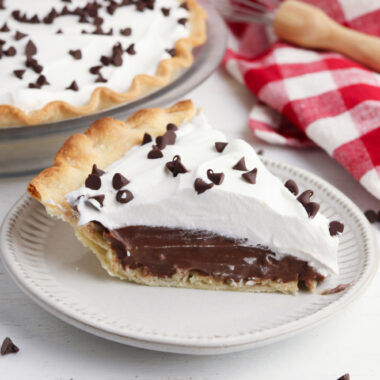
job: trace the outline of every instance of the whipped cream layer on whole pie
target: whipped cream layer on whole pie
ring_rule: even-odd
[[[88,113],[133,99],[169,82],[180,68],[190,66],[192,61],[191,48],[205,42],[204,13],[194,0],[185,1],[171,0],[99,0],[95,1],[81,0],[70,1],[56,0],[2,0],[0,6],[0,41],[1,45],[0,78],[2,85],[0,89],[0,125],[23,124],[48,121]],[[50,114],[50,109],[41,110],[49,104],[59,101],[66,104],[53,107],[57,114]],[[95,89],[106,87],[100,94],[94,95]],[[138,75],[139,82],[130,87]]]
[[[296,293],[300,281],[308,287],[313,288],[327,276],[338,272],[337,260],[338,238],[344,227],[338,220],[330,222],[318,211],[320,206],[309,198],[314,194],[309,190],[300,193],[294,181],[289,180],[284,184],[267,170],[251,146],[239,138],[228,143],[224,134],[212,128],[203,113],[184,118],[177,126],[164,120],[164,132],[154,138],[146,132],[140,145],[135,146],[109,165],[100,169],[95,165],[81,187],[63,195],[72,211],[72,217],[80,240],[92,248],[111,275],[150,285],[255,291],[280,291],[286,293]],[[38,199],[35,188],[29,188],[30,193]],[[46,199],[45,204],[54,205],[56,201]]]

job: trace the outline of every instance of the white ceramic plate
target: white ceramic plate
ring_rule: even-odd
[[[125,282],[109,277],[92,254],[77,241],[70,226],[49,217],[38,203],[27,196],[23,196],[12,209],[4,222],[1,233],[1,243],[3,263],[15,281],[25,293],[54,315],[79,328],[102,337],[123,343],[144,348],[179,353],[208,354],[238,351],[270,343],[290,336],[314,325],[332,315],[348,304],[361,294],[372,278],[378,265],[378,256],[373,234],[369,225],[362,213],[347,197],[318,177],[299,169],[280,163],[264,160],[268,168],[282,179],[294,178],[301,188],[312,188],[321,204],[321,210],[328,218],[344,220],[345,230],[340,242],[339,257],[340,275],[327,280],[314,294],[302,292],[296,296],[277,294],[259,294],[167,288],[153,288]],[[352,284],[346,291],[331,295],[320,295],[323,289],[346,283]]]

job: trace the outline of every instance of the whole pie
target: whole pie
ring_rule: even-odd
[[[313,289],[328,276],[338,272],[337,255],[339,236],[343,231],[343,224],[338,221],[330,221],[319,212],[319,204],[312,199],[314,191],[307,189],[301,192],[295,182],[290,179],[284,183],[268,171],[252,147],[241,139],[227,141],[224,134],[212,128],[203,113],[195,110],[191,101],[183,101],[168,109],[147,109],[139,111],[124,122],[108,118],[97,121],[83,134],[74,135],[66,142],[56,156],[54,165],[40,173],[28,186],[29,194],[42,203],[50,214],[57,216],[72,224],[80,241],[92,250],[110,275],[147,285],[232,290],[295,293],[301,285]]]
[[[170,82],[182,68],[188,67],[193,63],[192,49],[206,41],[205,13],[195,0],[0,0],[0,79],[2,84],[0,90],[0,127],[40,124],[88,114],[136,99]]]

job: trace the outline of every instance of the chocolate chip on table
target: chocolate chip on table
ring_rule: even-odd
[[[286,181],[284,185],[293,195],[297,196],[299,192],[298,186],[294,180],[289,179],[289,180]]]
[[[329,232],[331,236],[335,236],[339,234],[343,233],[344,229],[344,224],[338,221],[331,221],[329,224]]]
[[[170,15],[170,8],[161,8],[161,10],[164,16],[167,17]]]
[[[97,190],[100,189],[101,185],[101,181],[100,176],[99,176],[95,174],[89,174],[86,180],[85,181],[85,186],[93,190]]]
[[[82,53],[80,49],[76,49],[78,50],[70,50],[69,53],[74,59],[78,60],[82,58]]]
[[[16,41],[20,40],[28,35],[21,32],[17,31],[16,32],[14,37]]]
[[[245,159],[243,156],[232,168],[235,170],[243,171],[247,171],[248,170],[246,166]]]
[[[177,125],[173,124],[174,123],[169,123],[168,125],[167,123],[166,130],[169,131],[174,131],[178,130],[178,129]]]
[[[227,142],[215,142],[215,146],[216,150],[218,153],[222,153],[223,152],[225,148],[228,144]]]
[[[135,45],[133,42],[126,50],[126,52],[130,55],[134,55],[136,54],[135,47],[134,49]]]
[[[370,223],[372,224],[376,222],[378,217],[378,216],[374,210],[370,209],[368,211],[367,209],[364,213],[369,222]]]
[[[143,139],[141,145],[144,145],[152,141],[152,136],[150,134],[146,133],[144,133]]]
[[[315,202],[309,202],[305,204],[304,203],[304,207],[309,217],[310,218],[314,218],[317,213],[318,212],[320,208],[320,204]]]
[[[165,166],[173,175],[173,177],[175,177],[179,174],[183,174],[188,172],[188,171],[181,161],[181,157],[179,155],[175,155],[177,156],[174,156],[172,161],[167,162]]]
[[[350,376],[349,373],[347,373],[343,375],[336,380],[350,380]]]
[[[132,33],[132,29],[129,27],[125,28],[120,30],[120,34],[124,36],[130,36]]]
[[[152,150],[148,153],[147,158],[150,159],[155,159],[162,158],[163,156],[163,154],[159,148],[155,145],[153,145],[152,148]]]
[[[170,49],[166,49],[166,52],[172,57],[174,57],[176,54],[176,49],[174,48]]]
[[[116,200],[120,203],[127,203],[131,201],[134,197],[132,193],[128,190],[119,190],[116,195]]]
[[[315,193],[311,190],[305,190],[304,192],[299,195],[297,199],[300,203],[304,205],[310,202],[310,200],[311,196]]]
[[[210,189],[214,186],[214,183],[206,183],[205,181],[200,178],[196,178],[195,182],[194,183],[194,187],[197,193],[200,194]]]
[[[254,169],[248,172],[242,174],[242,178],[246,181],[251,184],[255,184],[256,182],[257,172],[257,168],[254,168]]]
[[[1,355],[4,355],[2,356],[12,353],[16,353],[20,350],[19,349],[12,341],[9,337],[6,337],[3,342],[1,348]]]
[[[224,180],[225,174],[221,172],[219,173],[215,173],[212,169],[208,169],[207,171],[207,175],[208,179],[214,183],[216,185],[221,185]]]
[[[115,190],[119,190],[124,186],[130,183],[130,181],[120,173],[115,173],[113,177],[112,182],[113,187]]]
[[[98,175],[96,176],[100,176],[106,173],[105,172],[105,171],[102,170],[98,168],[96,164],[93,164],[92,170],[91,174]]]
[[[22,79],[25,72],[25,70],[14,70],[13,72],[16,77],[20,79]]]
[[[105,195],[103,194],[99,194],[101,195],[92,196],[87,199],[93,199],[97,201],[99,203],[100,207],[103,207],[103,203],[105,198]]]
[[[75,80],[65,89],[76,91],[80,90],[79,89],[79,88]]]

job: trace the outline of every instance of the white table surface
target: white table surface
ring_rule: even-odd
[[[347,308],[326,322],[303,334],[269,346],[239,353],[215,356],[190,356],[161,353],[132,348],[104,340],[81,331],[61,321],[42,309],[21,292],[12,281],[0,262],[0,342],[9,335],[20,348],[19,354],[0,357],[0,379],[72,379],[76,380],[87,379],[96,380],[117,379],[205,379],[304,380],[335,380],[344,373],[349,372],[352,380],[370,380],[380,379],[380,273],[375,279],[363,296]],[[220,70],[189,95],[196,105],[202,107],[215,127],[224,131],[230,137],[242,137],[254,145],[263,149],[265,156],[299,166],[317,174],[332,183],[349,197],[363,210],[370,208],[380,209],[380,202],[367,193],[348,173],[322,151],[316,148],[304,150],[269,146],[255,139],[247,126],[247,116],[253,99],[251,94]],[[31,177],[0,180],[0,221],[11,206],[24,192],[26,185]],[[380,230],[377,225],[374,229],[380,242]]]

